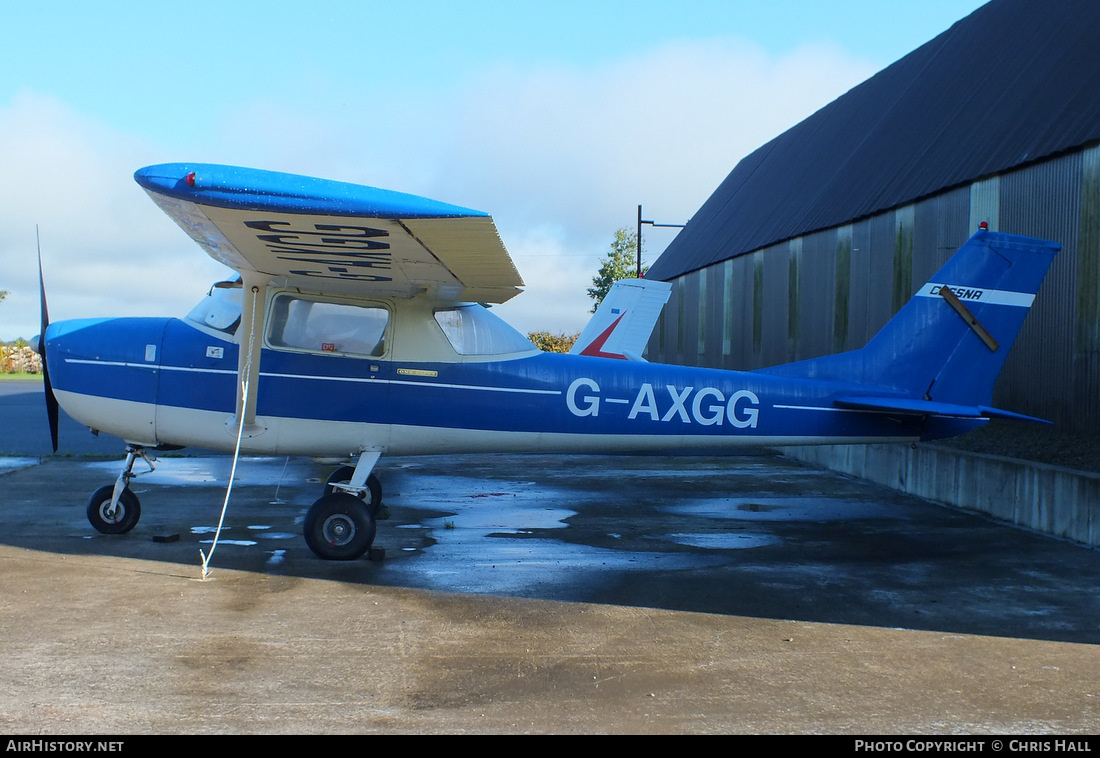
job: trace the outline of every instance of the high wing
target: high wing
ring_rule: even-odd
[[[503,244],[491,217],[486,213],[407,194],[353,184],[254,169],[206,164],[175,163],[150,166],[136,171],[135,178],[157,204],[212,257],[243,274],[263,275],[276,285],[334,294],[411,297],[424,291],[441,300],[501,303],[520,293],[523,282]]]
[[[266,315],[263,306],[267,287],[293,287],[312,292],[363,297],[371,296],[412,297],[423,292],[438,300],[502,303],[519,293],[523,283],[488,214],[408,194],[323,179],[237,167],[203,164],[179,163],[150,166],[136,171],[135,180],[210,256],[240,272],[243,282],[242,320],[237,335],[245,349],[239,351],[236,419],[242,436],[261,435],[266,429],[256,423],[257,390],[260,360],[253,360],[253,346],[262,344]]]

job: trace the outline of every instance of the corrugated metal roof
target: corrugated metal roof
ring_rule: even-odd
[[[993,0],[951,28],[743,159],[648,271],[649,278],[667,279],[780,241],[861,218],[973,180],[1043,158],[1100,139],[1100,3],[1095,0]]]

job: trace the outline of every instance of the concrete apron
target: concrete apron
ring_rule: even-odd
[[[1095,547],[1100,547],[1100,474],[987,454],[975,453],[926,444],[842,445],[785,447],[776,448],[780,453],[794,459],[887,486],[896,490],[967,510],[979,512],[1030,529]]]

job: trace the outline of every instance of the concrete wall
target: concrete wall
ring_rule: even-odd
[[[1100,475],[991,455],[972,453],[926,444],[916,445],[848,445],[777,448],[780,452],[792,458],[857,477],[948,505],[978,512],[1031,529],[1100,548]]]

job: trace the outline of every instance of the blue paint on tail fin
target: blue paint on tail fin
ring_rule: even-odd
[[[839,395],[834,401],[838,406],[884,412],[956,417],[1020,416],[990,408],[994,384],[1045,275],[1061,246],[1052,242],[1009,234],[979,231],[916,293],[910,301],[860,350],[763,369],[760,373],[861,384],[853,393]]]

